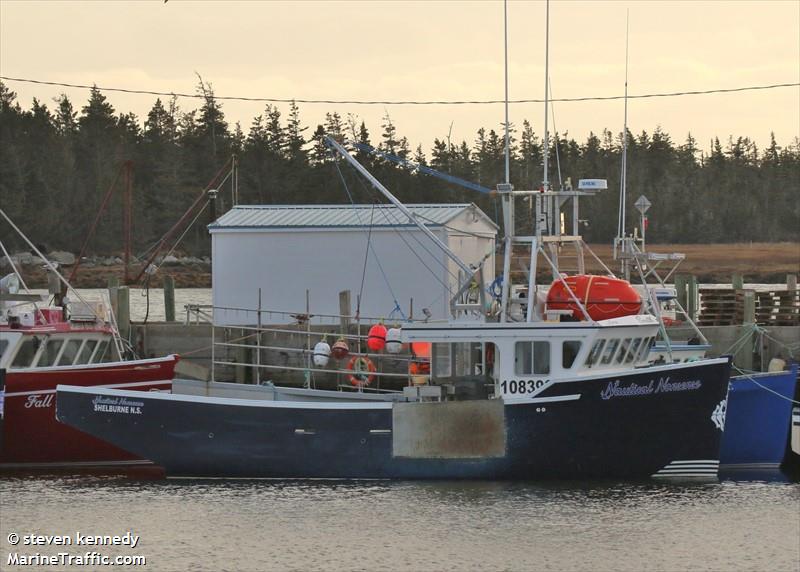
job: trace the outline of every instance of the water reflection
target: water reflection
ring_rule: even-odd
[[[800,485],[779,482],[727,480],[719,483],[611,482],[557,482],[549,483],[435,481],[422,482],[394,481],[146,480],[94,477],[0,478],[1,540],[16,529],[53,534],[77,530],[105,534],[132,529],[142,536],[142,548],[151,570],[307,570],[311,569],[422,570],[721,570],[796,570],[800,561]]]

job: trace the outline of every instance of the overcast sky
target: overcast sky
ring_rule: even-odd
[[[503,5],[500,1],[398,2],[161,2],[41,2],[0,0],[0,76],[158,91],[194,92],[197,72],[212,84],[217,95],[311,99],[448,100],[503,99]],[[554,97],[621,95],[624,86],[626,9],[630,9],[630,95],[800,82],[800,1],[647,2],[643,1],[552,1],[550,12],[550,67]],[[763,146],[772,130],[782,146],[800,134],[800,87],[764,91],[637,100],[629,102],[629,128],[635,132],[661,127],[680,143],[690,131],[705,150],[711,137],[749,136]],[[382,116],[388,111],[400,134],[428,151],[434,137],[445,138],[452,123],[452,139],[473,141],[477,127],[498,128],[503,118],[502,105],[432,106],[302,104],[301,119],[313,129],[328,110],[362,117],[377,142]],[[545,3],[520,1],[509,3],[510,98],[542,98],[544,90]],[[590,131],[622,130],[623,103],[616,101],[555,104],[555,126],[582,142]],[[88,96],[84,90],[7,82],[27,108],[34,96],[47,103],[63,91],[80,107]],[[156,97],[106,93],[117,111],[133,111],[143,119]],[[223,107],[229,122],[240,121],[245,132],[264,104],[226,102]],[[527,117],[541,134],[542,104],[519,104],[511,106],[511,121],[518,125]],[[182,99],[179,104],[186,110],[199,106],[196,100]]]

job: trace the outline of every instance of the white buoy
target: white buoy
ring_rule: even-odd
[[[386,335],[385,349],[388,353],[395,354],[400,353],[402,347],[401,338],[401,328],[389,328]]]
[[[324,367],[328,364],[331,353],[331,346],[324,340],[319,342],[314,346],[313,353],[313,361],[316,366],[320,367]]]

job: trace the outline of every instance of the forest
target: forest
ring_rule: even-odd
[[[377,135],[356,115],[327,112],[324,124],[313,127],[302,124],[299,106],[292,104],[286,115],[269,103],[247,127],[227,122],[222,104],[201,80],[199,109],[181,109],[176,97],[155,100],[145,119],[117,110],[96,86],[82,105],[62,94],[49,104],[34,100],[30,109],[22,109],[16,94],[0,81],[0,206],[32,239],[49,250],[79,250],[109,188],[126,160],[133,162],[133,253],[140,253],[157,241],[184,213],[218,170],[235,155],[239,167],[238,204],[339,204],[376,202],[379,195],[319,142],[323,133],[345,142],[356,141],[493,189],[504,176],[503,124],[477,130],[472,141],[450,141],[446,134],[435,139],[430,150],[408,142],[386,112]],[[773,136],[767,148],[759,149],[750,137],[738,136],[701,145],[689,133],[680,143],[657,127],[653,132],[627,133],[628,228],[634,223],[633,202],[643,193],[650,201],[648,241],[652,243],[718,243],[799,241],[800,235],[800,137],[780,146]],[[609,243],[616,232],[623,134],[607,129],[580,143],[565,133],[550,138],[550,181],[557,186],[560,178],[607,178],[609,189],[581,202],[582,234],[589,243]],[[471,191],[357,150],[356,158],[404,202],[474,202],[496,221],[500,213],[496,197]],[[516,188],[537,189],[542,182],[542,137],[528,120],[511,127],[511,179]],[[108,255],[122,251],[123,198],[117,190],[104,213],[86,254]],[[211,249],[205,226],[210,220],[207,211],[180,244],[183,253],[205,255]],[[231,207],[230,181],[220,188],[216,215]],[[3,222],[2,238],[14,252],[24,246]]]

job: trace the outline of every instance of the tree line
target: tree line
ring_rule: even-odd
[[[143,121],[134,114],[118,112],[98,88],[92,89],[86,102],[79,108],[63,93],[49,105],[34,99],[30,109],[22,109],[15,93],[0,81],[0,206],[35,241],[48,248],[78,251],[122,162],[134,162],[133,200],[134,252],[141,252],[154,243],[177,221],[217,171],[235,154],[239,167],[239,204],[368,203],[378,200],[378,194],[319,142],[324,133],[342,141],[357,141],[432,168],[492,188],[504,178],[504,127],[478,129],[473,140],[451,141],[449,136],[436,138],[431,149],[411,145],[386,113],[376,138],[356,115],[329,112],[314,130],[302,124],[298,105],[291,104],[287,115],[271,104],[246,127],[229,123],[209,84],[200,81],[201,107],[184,111],[176,99],[157,99]],[[780,147],[772,136],[769,146],[760,150],[749,137],[730,137],[724,145],[716,137],[705,149],[690,135],[680,144],[659,128],[651,133],[627,134],[628,228],[634,224],[634,201],[643,193],[651,202],[648,242],[698,243],[800,240],[800,138]],[[608,178],[609,189],[581,202],[582,233],[589,243],[609,242],[616,232],[623,135],[606,130],[579,143],[566,133],[550,138],[550,179],[556,186],[561,178]],[[459,187],[358,150],[355,157],[404,202],[474,202],[496,221],[500,218],[498,198]],[[541,136],[527,120],[511,127],[511,179],[516,188],[539,188],[543,177]],[[103,215],[89,249],[91,254],[110,254],[122,251],[122,193],[117,191]],[[180,247],[191,254],[207,254],[211,246],[204,227],[209,221],[206,215],[186,236]],[[217,215],[231,206],[230,180],[219,192]],[[16,248],[23,246],[6,227],[2,230],[3,241]]]

